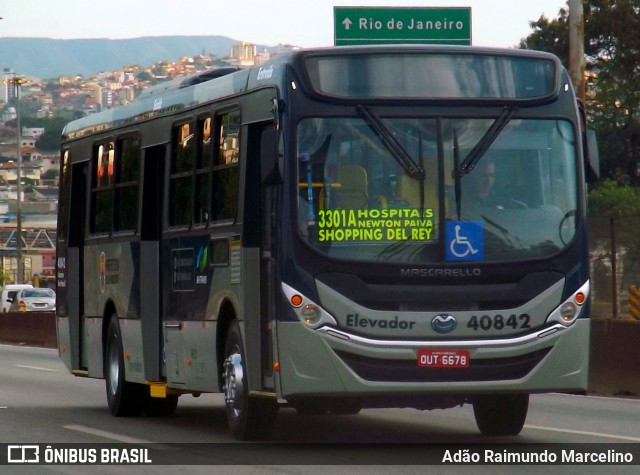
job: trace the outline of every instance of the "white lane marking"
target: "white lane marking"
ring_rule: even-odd
[[[525,425],[524,428],[546,431],[565,433],[580,435],[591,436],[602,438],[630,441],[631,442],[640,442],[640,438],[620,435],[610,434],[606,434],[594,432],[574,430],[540,426],[530,425]]]
[[[23,365],[13,365],[16,367],[44,371],[56,372],[60,372],[60,370],[47,368],[35,366]]]
[[[163,450],[176,450],[175,448],[148,440],[127,436],[82,425],[64,425],[63,428],[88,434],[125,443],[141,445],[151,445],[154,449]]]
[[[119,442],[137,444],[152,444],[153,442],[149,440],[141,439],[127,436],[111,432],[89,427],[81,425],[65,425],[63,428],[101,437],[114,440]]]
[[[634,403],[640,403],[640,399],[635,396],[624,397],[618,396],[597,395],[593,394],[581,395],[566,394],[560,393],[551,393],[545,395],[554,396],[577,398],[596,399],[608,401],[622,401]]]

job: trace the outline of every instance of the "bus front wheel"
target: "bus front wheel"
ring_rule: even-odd
[[[516,435],[520,433],[524,425],[528,410],[529,398],[529,394],[507,394],[505,395],[483,395],[479,396],[473,400],[473,408],[477,426],[483,435],[492,436],[507,436]]]
[[[118,417],[125,416],[136,416],[140,414],[142,409],[146,387],[140,384],[133,383],[125,381],[125,367],[121,333],[118,321],[117,315],[114,314],[110,319],[106,341],[104,364],[104,371],[106,383],[106,389],[108,406],[111,414]]]
[[[245,352],[238,322],[234,320],[230,325],[226,338],[223,372],[223,387],[228,424],[234,437],[240,440],[260,440],[268,438],[272,431],[278,406],[275,398],[253,396],[249,394],[247,377]]]

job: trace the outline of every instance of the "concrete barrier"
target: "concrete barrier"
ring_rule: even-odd
[[[640,321],[604,319],[592,319],[590,357],[589,393],[604,395],[618,395],[635,396],[640,395]],[[8,313],[0,314],[0,342],[56,348],[57,342],[55,321],[56,317],[54,313],[27,312],[28,313]]]
[[[609,395],[635,396],[640,395],[640,321],[613,319],[592,319],[591,336],[589,388],[590,393]]]
[[[0,342],[19,344],[52,348],[57,348],[56,319],[56,315],[52,312],[21,312],[17,313],[0,313]]]

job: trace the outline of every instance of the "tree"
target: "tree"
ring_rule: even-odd
[[[6,282],[7,283],[11,281],[10,275],[6,272],[4,268],[0,268],[0,286],[4,286]]]
[[[593,50],[591,59],[598,76],[589,108],[593,119],[593,123],[597,126],[602,150],[607,152],[605,158],[609,164],[609,173],[627,178],[629,183],[636,186],[640,183],[639,167],[640,147],[640,125],[638,118],[640,103],[640,17],[640,0],[591,0],[585,3],[590,18],[585,29],[588,34],[588,43]]]
[[[137,81],[151,81],[153,78],[153,76],[149,73],[145,71],[140,71],[136,76]]]
[[[0,143],[16,143],[16,131],[15,127],[11,127],[0,125]]]
[[[590,124],[597,132],[603,176],[636,186],[640,184],[640,126],[637,116],[640,105],[640,10],[640,0],[584,0],[585,42],[585,52],[591,80],[587,89],[587,108]],[[556,19],[550,20],[544,17],[529,24],[534,31],[520,42],[520,48],[537,49],[556,54],[566,65],[568,56],[568,9],[562,8]]]
[[[56,179],[59,175],[59,170],[53,168],[48,170],[44,173],[41,176],[42,179],[51,180]]]
[[[530,26],[534,31],[527,37],[521,40],[519,47],[522,49],[527,49],[543,51],[552,53],[559,57],[564,64],[568,65],[569,49],[568,22],[568,9],[561,8],[558,14],[558,18],[554,20],[550,20],[543,15],[536,21],[531,21]]]
[[[61,145],[61,129],[51,130],[53,129],[45,129],[45,132],[40,136],[36,142],[36,146],[39,150],[50,151],[59,150]]]
[[[55,117],[57,118],[25,118],[22,122],[23,127],[31,127],[44,128],[45,132],[39,137],[36,143],[36,147],[41,150],[48,151],[55,151],[60,149],[62,131],[68,120],[63,118]]]
[[[638,189],[633,187],[620,185],[611,180],[604,180],[589,192],[589,207],[590,213],[596,216],[611,217],[619,218],[626,216],[636,216],[640,215],[640,193]]]

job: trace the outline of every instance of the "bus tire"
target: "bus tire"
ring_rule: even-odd
[[[473,406],[476,423],[481,433],[487,436],[512,436],[520,433],[524,425],[528,410],[529,398],[529,394],[507,394],[505,395],[482,395],[474,399]]]
[[[106,341],[104,357],[104,370],[106,385],[107,400],[109,409],[111,414],[118,417],[135,416],[140,415],[142,408],[146,386],[139,384],[127,382],[125,378],[125,368],[121,334],[117,316],[114,314],[110,319]]]
[[[276,398],[249,396],[246,366],[246,358],[239,325],[236,319],[230,325],[227,334],[224,357],[223,372],[223,390],[225,397],[225,405],[228,424],[234,437],[239,440],[262,440],[268,438],[272,432],[278,407]]]

